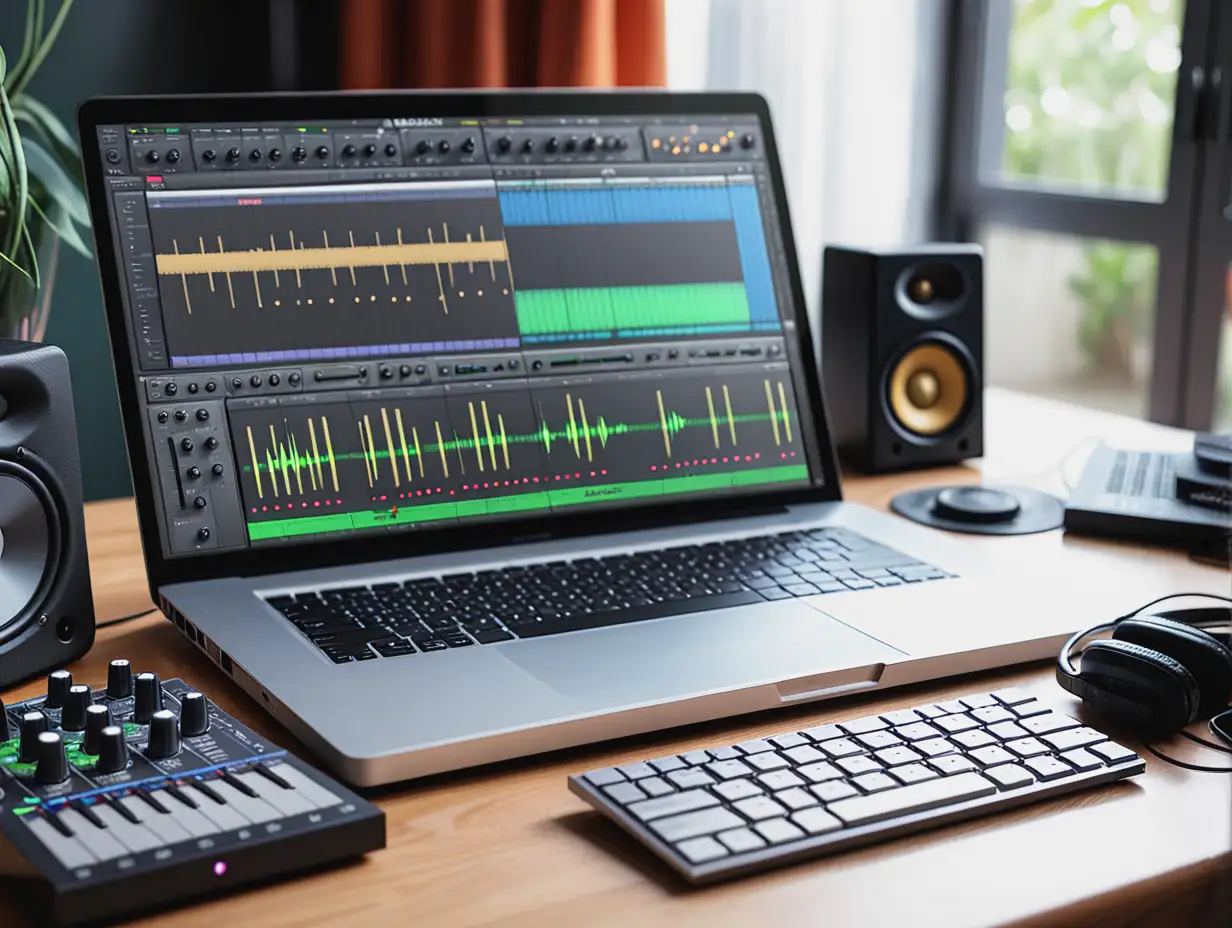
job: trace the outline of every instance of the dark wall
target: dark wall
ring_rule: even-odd
[[[294,0],[213,0],[205,5],[156,0],[77,0],[54,49],[31,84],[30,92],[53,109],[75,135],[74,110],[84,97],[107,94],[143,94],[259,91],[305,84],[319,86],[331,84],[337,65],[326,55],[334,34],[327,17],[305,15],[317,2],[294,5]],[[93,499],[130,495],[131,488],[97,274],[94,263],[64,249],[55,283],[47,341],[63,347],[71,362],[86,498]],[[12,62],[20,50],[26,3],[17,0],[0,2],[0,41]],[[312,79],[301,82],[296,73],[302,68]]]

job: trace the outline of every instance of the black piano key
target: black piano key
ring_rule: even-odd
[[[273,769],[263,764],[258,763],[251,766],[253,770],[267,779],[284,789],[292,789],[292,786]]]

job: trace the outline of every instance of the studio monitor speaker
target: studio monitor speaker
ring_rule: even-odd
[[[94,639],[94,617],[87,559],[79,457],[67,358],[58,348],[0,339],[0,688],[53,667],[60,667],[88,651]]]
[[[947,244],[888,251],[869,251],[827,246],[824,254],[822,320],[822,374],[835,441],[842,458],[872,473],[954,463],[983,453],[983,304],[982,251],[977,244]]]

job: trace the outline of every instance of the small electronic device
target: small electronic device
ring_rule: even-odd
[[[1135,752],[1017,688],[1009,688],[724,746],[593,771],[568,778],[569,789],[633,836],[692,884],[713,882],[882,841],[1143,773],[1146,764]]]
[[[0,874],[43,923],[59,926],[113,921],[353,858],[386,846],[384,813],[223,712],[204,695],[178,679],[162,681],[152,672],[134,675],[128,661],[112,661],[105,690],[75,684],[70,672],[52,672],[46,695],[0,708]]]

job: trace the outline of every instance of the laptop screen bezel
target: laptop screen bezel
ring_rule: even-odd
[[[126,321],[120,267],[110,224],[104,169],[96,129],[107,125],[255,121],[311,117],[315,119],[367,119],[409,113],[425,117],[499,117],[571,115],[618,116],[755,115],[760,123],[786,258],[808,408],[813,421],[800,424],[816,431],[816,462],[821,482],[811,487],[733,495],[722,501],[732,514],[842,499],[840,475],[820,380],[805,300],[779,158],[767,101],[755,93],[679,93],[648,91],[473,91],[306,93],[247,95],[106,97],[85,100],[78,109],[77,120],[113,361],[151,594],[168,584],[238,576],[251,576],[510,544],[520,542],[714,520],[715,498],[573,513],[560,512],[517,520],[348,538],[345,544],[330,540],[187,557],[166,557],[161,543],[155,481],[145,449],[137,374]]]

